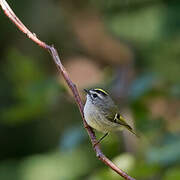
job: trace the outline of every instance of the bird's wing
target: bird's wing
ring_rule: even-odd
[[[120,124],[120,125],[124,125],[125,126],[129,129],[132,129],[126,122],[124,118],[118,113],[117,114],[118,110],[115,106],[114,108],[110,109],[109,110],[110,113],[106,116],[109,121]]]
[[[114,117],[114,122],[125,126],[127,129],[132,130],[132,127],[126,123],[125,119],[118,113],[116,113]]]
[[[123,117],[118,113],[117,112],[114,118],[116,122],[117,121],[116,123],[120,124],[126,127],[129,131],[135,135],[137,136],[135,137],[139,137],[140,136],[136,133],[135,132],[130,125],[128,125]]]
[[[118,112],[117,108],[114,108],[109,111],[112,112],[107,115],[109,116],[106,116],[109,121],[119,124],[123,126],[128,130],[134,134],[138,137],[140,136],[138,135],[137,135],[129,124],[127,124],[125,118],[122,117],[124,116],[119,115],[121,114],[116,112]]]

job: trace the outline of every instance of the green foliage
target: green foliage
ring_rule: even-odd
[[[16,50],[9,50],[7,60],[3,67],[3,75],[8,83],[13,87],[10,92],[13,103],[7,107],[1,110],[1,121],[8,123],[16,123],[28,120],[32,120],[35,117],[39,117],[46,114],[46,113],[49,108],[54,102],[59,93],[60,87],[57,81],[52,77],[48,77],[43,70],[42,65],[39,64],[34,60],[28,57],[26,57],[21,54]]]
[[[156,41],[161,37],[161,33],[162,25],[163,21],[162,21],[164,13],[164,6],[162,5],[158,5],[156,6],[149,6],[137,9],[136,12],[134,9],[120,13],[119,14],[108,19],[108,22],[111,29],[114,33],[126,39],[135,41],[138,44],[142,45],[148,42],[149,43],[155,41]]]
[[[161,146],[155,147],[150,147],[152,148],[147,151],[147,160],[152,163],[160,164],[162,166],[170,166],[168,165],[178,164],[180,161],[180,136],[174,137],[168,136],[164,139],[164,143],[161,143]]]
[[[165,173],[165,175],[163,179],[166,180],[171,180],[171,179],[175,180],[179,180],[180,176],[180,168],[178,167],[174,167],[176,168],[173,168],[169,170]]]

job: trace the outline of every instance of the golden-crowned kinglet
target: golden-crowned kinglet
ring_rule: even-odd
[[[123,117],[119,114],[119,110],[117,106],[111,98],[107,92],[102,89],[97,88],[95,89],[91,89],[89,90],[85,89],[83,90],[87,93],[87,97],[86,102],[84,108],[84,116],[86,121],[88,125],[97,130],[105,133],[105,135],[98,141],[100,142],[108,133],[109,132],[121,130],[125,128],[137,136],[135,132],[133,130],[130,125],[128,125]]]

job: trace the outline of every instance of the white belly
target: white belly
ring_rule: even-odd
[[[96,107],[91,104],[90,100],[87,99],[87,101],[84,108],[84,116],[86,121],[88,125],[97,130],[105,133],[107,132],[119,130],[121,129],[121,126],[119,125],[120,124],[114,123],[106,119],[101,115],[100,117],[100,113]]]
[[[86,121],[88,125],[97,130],[102,131],[103,131],[102,128],[103,128],[101,124],[101,123],[98,122],[97,119],[100,118],[98,114],[98,110],[91,105],[90,102],[87,101],[84,108],[84,116]]]

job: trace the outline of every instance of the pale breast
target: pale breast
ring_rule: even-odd
[[[100,119],[101,117],[99,115],[98,109],[93,105],[91,104],[90,100],[87,99],[87,101],[84,108],[84,115],[85,119],[89,126],[90,126],[95,129],[99,131],[103,131],[104,133],[104,129]]]
[[[120,127],[122,127],[118,124],[110,121],[103,115],[99,111],[92,103],[91,105],[91,101],[87,99],[84,109],[84,115],[85,119],[89,126],[90,126],[95,129],[99,131],[107,133],[106,132],[114,131],[119,130],[120,130]]]

